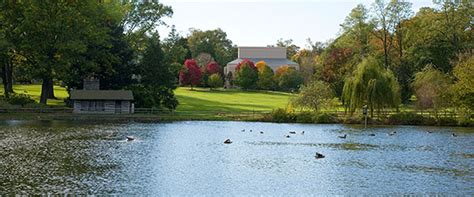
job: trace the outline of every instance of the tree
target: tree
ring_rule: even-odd
[[[461,55],[453,71],[455,79],[455,82],[452,88],[454,95],[454,100],[460,108],[468,109],[471,114],[474,110],[474,85],[473,87],[474,81],[474,56],[471,54],[467,54],[465,55]]]
[[[153,33],[156,28],[161,25],[166,25],[162,19],[165,17],[171,17],[173,13],[172,7],[161,4],[156,1],[123,1],[121,9],[125,10],[122,17],[122,20],[119,26],[124,27],[125,29],[125,36],[127,40],[131,45],[135,52],[141,53],[145,47],[144,46],[147,42],[146,35]]]
[[[24,19],[23,14],[24,5],[20,2],[2,2],[0,5],[0,57],[1,74],[2,80],[4,91],[3,91],[6,98],[9,98],[10,93],[14,93],[13,90],[13,73],[14,67],[15,51],[18,47],[20,34],[22,32],[15,31]]]
[[[350,13],[346,18],[344,22],[341,26],[346,34],[350,39],[349,40],[356,50],[361,57],[365,57],[369,46],[369,37],[373,27],[368,21],[368,17],[369,12],[368,11],[363,4],[359,4],[354,8],[352,9]]]
[[[299,89],[300,85],[302,85],[304,81],[302,74],[293,67],[287,67],[289,68],[285,70],[287,71],[277,75],[276,80],[278,84],[279,89],[285,91],[291,91]]]
[[[48,98],[54,98],[53,81],[64,66],[69,64],[86,51],[87,42],[93,41],[99,44],[104,44],[108,41],[107,32],[107,28],[98,23],[96,19],[103,17],[100,12],[101,6],[99,3],[91,1],[26,1],[24,5],[24,10],[23,14],[24,18],[16,31],[22,32],[16,53],[22,56],[34,69],[34,77],[42,80],[40,103],[46,104]]]
[[[176,30],[174,25],[173,25],[169,34],[167,38],[164,39],[163,48],[164,51],[169,59],[168,61],[174,63],[179,63],[183,62],[187,59],[188,59],[192,58],[190,50],[187,44],[187,38],[182,37]]]
[[[207,64],[206,68],[206,72],[208,75],[219,74],[219,76],[222,72],[222,69],[220,65],[216,62],[209,62],[211,63]]]
[[[192,89],[194,85],[195,86],[196,86],[200,84],[202,75],[201,71],[199,67],[194,59],[189,59],[185,61],[183,69],[182,68],[179,74],[180,85],[190,85]]]
[[[287,50],[287,58],[290,59],[299,51],[300,47],[294,44],[292,39],[284,40],[283,38],[279,38],[281,39],[277,40],[276,46],[279,47],[285,47]]]
[[[221,74],[216,73],[215,74],[211,74],[208,80],[208,84],[211,89],[213,88],[222,87],[224,82],[223,81],[221,76],[219,75]]]
[[[309,109],[315,111],[319,111],[320,109],[330,105],[334,97],[334,92],[328,83],[321,81],[313,81],[307,85],[300,88],[300,92],[297,97],[291,102],[296,106],[303,108]]]
[[[449,89],[450,81],[447,76],[440,71],[436,69],[431,65],[427,65],[423,70],[415,74],[415,78],[413,84],[412,84],[415,91],[416,96],[417,100],[417,105],[422,109],[433,108],[436,110],[442,107],[446,107],[446,98],[444,98],[448,89]]]
[[[252,89],[256,88],[256,84],[258,80],[258,73],[257,69],[254,65],[254,63],[249,60],[245,59],[236,66],[236,77],[235,82],[236,84],[244,89]]]
[[[361,109],[363,105],[368,105],[370,111],[372,117],[375,109],[378,112],[383,109],[389,107],[398,107],[399,103],[400,103],[399,88],[398,84],[392,72],[388,69],[384,69],[381,62],[372,57],[368,57],[361,62],[350,78],[346,79],[343,90],[343,103],[346,109],[350,111],[351,115],[356,109]]]
[[[377,38],[381,40],[383,47],[384,64],[385,68],[389,68],[390,64],[389,54],[392,47],[392,36],[391,32],[392,32],[393,28],[389,22],[389,18],[390,12],[389,14],[388,4],[384,1],[386,0],[375,0],[375,1],[372,5],[373,13],[374,11],[374,16],[372,20],[376,29],[373,33]]]
[[[161,45],[158,33],[154,33],[147,41],[147,47],[144,51],[142,61],[140,62],[139,69],[137,73],[140,77],[139,83],[135,84],[130,88],[134,91],[136,107],[143,107],[166,108],[171,110],[175,109],[178,103],[173,91],[177,86],[177,80],[176,76],[178,73],[179,67],[167,61]]]
[[[231,40],[227,38],[227,34],[221,29],[219,29],[204,31],[197,29],[190,29],[190,34],[188,37],[188,45],[190,49],[193,58],[198,58],[196,57],[202,53],[208,54],[220,65],[224,65],[233,60],[237,55],[237,51]],[[204,66],[211,61],[203,63]]]
[[[269,90],[271,90],[275,88],[274,73],[272,69],[263,61],[260,61],[256,63],[256,65],[258,72],[258,78],[257,85],[258,89]]]

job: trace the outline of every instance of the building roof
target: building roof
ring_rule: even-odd
[[[133,95],[132,91],[128,90],[72,90],[71,93],[71,100],[133,100]]]
[[[255,63],[256,63],[259,61],[263,61],[269,66],[273,68],[275,68],[284,65],[291,65],[295,66],[299,65],[297,63],[292,61],[285,58],[245,58]],[[236,65],[243,61],[245,59],[239,58],[228,63],[228,65]]]

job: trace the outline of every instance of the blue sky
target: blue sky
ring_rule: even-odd
[[[172,18],[165,19],[165,22],[170,25],[175,25],[177,30],[185,36],[188,32],[189,27],[204,30],[220,28],[224,30],[233,43],[242,46],[265,46],[271,44],[275,44],[278,38],[291,39],[299,46],[305,47],[307,37],[314,41],[325,41],[336,37],[340,30],[340,25],[349,13],[351,9],[360,3],[364,4],[369,7],[373,1],[337,0],[297,0],[293,1],[287,0],[279,0],[275,1],[267,0],[163,0],[160,2],[173,7],[174,13]],[[413,2],[413,11],[418,11],[419,7],[433,6],[432,0],[418,0]],[[162,37],[167,36],[170,28],[160,27],[159,30]]]

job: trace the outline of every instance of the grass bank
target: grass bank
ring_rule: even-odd
[[[14,92],[18,94],[26,94],[28,95],[37,102],[39,102],[41,93],[41,85],[39,84],[33,84],[29,85],[14,85],[13,88]],[[64,99],[68,98],[70,96],[69,95],[65,88],[64,88],[60,86],[54,86],[54,91],[56,99],[48,99],[47,104],[53,106],[65,106]],[[0,95],[3,95],[3,88],[1,88],[0,91]]]
[[[207,88],[196,88],[192,89],[185,87],[180,87],[175,90],[175,94],[180,104],[176,110],[177,111],[219,111],[228,112],[255,111],[270,111],[276,108],[285,108],[292,94],[283,92],[265,91],[246,91],[235,89],[216,89],[211,91]],[[35,84],[31,85],[14,85],[13,88],[16,94],[26,94],[32,97],[38,103],[40,99],[41,89],[41,85]],[[52,105],[65,106],[64,101],[69,95],[65,88],[58,86],[54,86],[54,92],[57,99],[48,99],[48,105]],[[3,89],[0,90],[0,95],[3,95]]]
[[[192,90],[189,88],[178,88],[175,92],[177,98],[180,103],[176,111],[178,112],[191,111],[218,111],[227,112],[260,111],[271,111],[277,108],[285,108],[287,105],[289,100],[293,95],[289,93],[268,91],[245,91],[234,89],[220,89],[212,90],[201,88],[195,88]]]

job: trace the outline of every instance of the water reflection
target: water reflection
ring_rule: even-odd
[[[156,124],[96,124],[49,121],[9,121],[0,123],[0,194],[73,194],[204,195],[268,195],[401,194],[444,194],[473,195],[474,137],[472,129],[464,128],[411,127],[407,126],[391,127],[381,127],[365,129],[356,126],[258,123],[238,122],[180,122]],[[323,159],[314,159],[315,151],[327,156]],[[223,141],[229,137],[234,143],[225,145]],[[134,136],[136,140],[127,142],[125,136]],[[289,138],[284,138],[290,131],[297,131]],[[346,140],[336,137],[347,133]],[[458,133],[459,137],[451,137],[452,132]],[[386,135],[395,130],[395,136]]]

